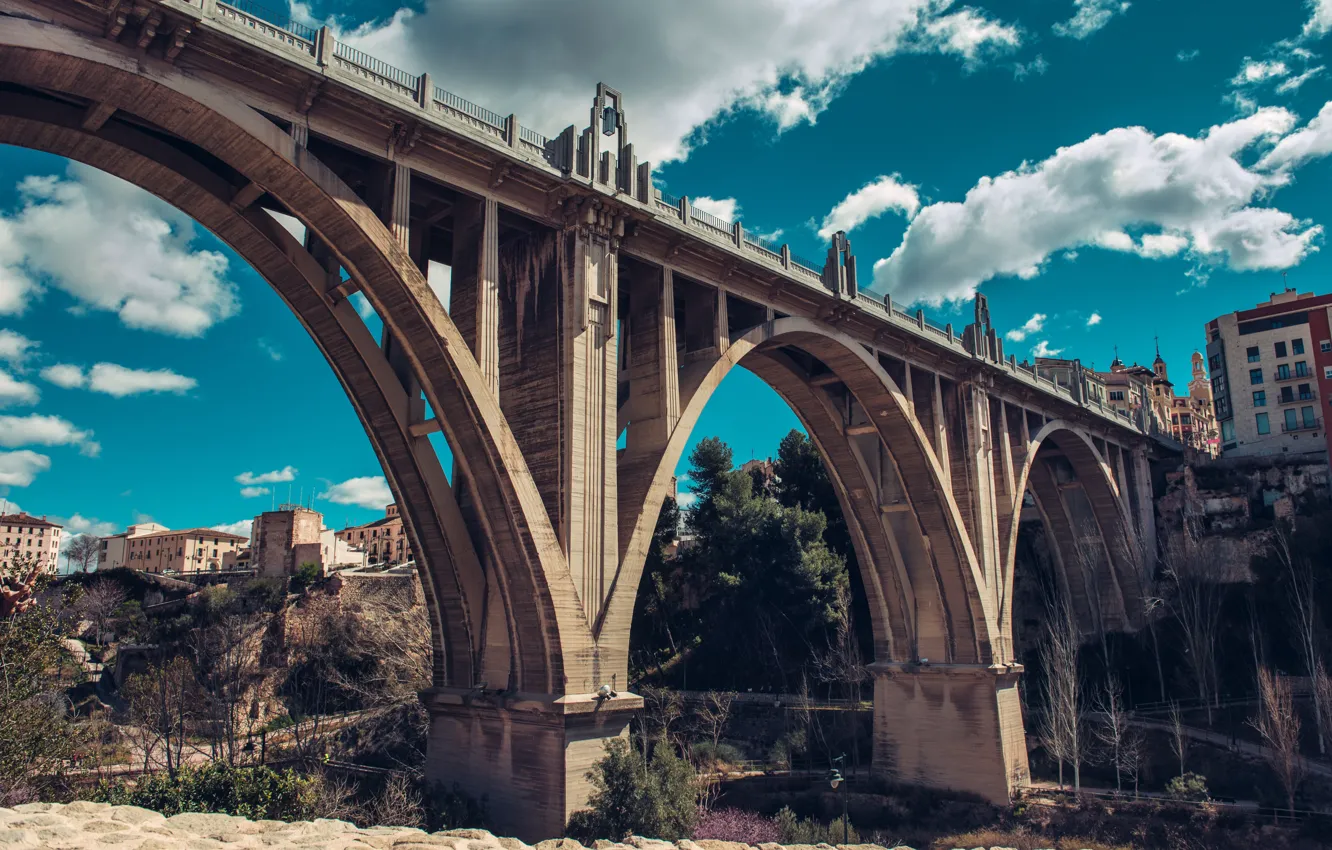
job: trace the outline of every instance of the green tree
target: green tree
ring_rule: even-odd
[[[615,739],[607,744],[606,754],[587,775],[594,789],[589,801],[589,809],[574,813],[569,825],[569,834],[589,844],[600,837],[619,841],[634,835],[673,841],[689,837],[697,819],[697,782],[693,769],[677,755],[667,743],[661,741],[654,747],[651,759],[646,759],[624,739]]]

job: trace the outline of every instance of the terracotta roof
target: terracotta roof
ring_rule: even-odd
[[[220,531],[216,529],[199,527],[195,528],[157,532],[138,536],[132,539],[137,540],[166,537],[176,535],[194,536],[236,540],[250,540],[247,537]]]
[[[8,514],[0,515],[0,523],[25,526],[40,527],[63,528],[63,526],[53,522],[48,521],[45,517],[39,518],[26,514],[26,512],[22,512],[15,514]]]

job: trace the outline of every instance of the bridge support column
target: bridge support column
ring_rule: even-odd
[[[591,787],[585,775],[604,754],[607,741],[627,736],[630,717],[643,706],[641,698],[627,693],[599,702],[593,695],[512,697],[485,696],[474,690],[438,688],[424,692],[421,698],[430,715],[426,782],[439,782],[447,792],[457,788],[485,806],[490,826],[497,834],[517,837],[528,842],[561,837],[570,814],[586,806]]]
[[[873,774],[885,780],[972,793],[996,803],[1007,804],[1013,791],[1027,781],[1028,773],[1024,727],[1017,685],[1022,665],[991,666],[876,663],[869,666],[875,678]]]

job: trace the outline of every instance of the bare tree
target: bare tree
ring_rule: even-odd
[[[177,656],[169,661],[155,664],[145,672],[131,676],[122,691],[128,703],[131,717],[146,734],[143,742],[145,770],[149,770],[152,753],[160,743],[163,748],[166,771],[173,777],[182,765],[187,728],[200,699],[192,665],[183,657]]]
[[[647,687],[642,689],[641,694],[644,701],[644,709],[641,715],[643,727],[642,743],[644,759],[648,758],[652,743],[663,742],[674,745],[673,725],[679,721],[683,715],[683,701],[678,692],[668,689]]]
[[[1063,768],[1066,762],[1073,767],[1075,790],[1080,790],[1080,770],[1082,758],[1082,721],[1077,664],[1080,644],[1080,638],[1071,600],[1067,592],[1055,585],[1046,589],[1046,627],[1039,650],[1044,676],[1042,691],[1045,711],[1037,734],[1048,754],[1058,762],[1060,786],[1064,784]]]
[[[1122,780],[1127,764],[1134,754],[1128,752],[1130,745],[1129,739],[1132,735],[1129,716],[1125,708],[1122,685],[1113,673],[1109,673],[1102,689],[1095,698],[1097,722],[1093,729],[1095,737],[1105,750],[1107,756],[1115,771],[1116,791],[1122,793]]]
[[[1292,614],[1291,625],[1303,662],[1313,684],[1314,715],[1319,754],[1327,753],[1326,738],[1332,730],[1325,726],[1324,718],[1332,707],[1323,705],[1325,696],[1315,684],[1323,666],[1318,644],[1318,631],[1320,620],[1315,599],[1315,584],[1314,567],[1311,559],[1297,551],[1293,543],[1291,525],[1279,521],[1274,529],[1273,546],[1278,560],[1285,569],[1289,583],[1289,602]]]
[[[95,630],[95,641],[99,644],[103,643],[106,628],[116,610],[127,598],[124,590],[116,581],[106,578],[98,578],[89,584],[75,604],[78,613],[92,622]]]
[[[1156,621],[1166,602],[1161,597],[1156,576],[1157,553],[1149,549],[1143,536],[1132,523],[1126,523],[1126,533],[1117,544],[1123,557],[1134,566],[1134,574],[1137,578],[1139,595],[1142,601],[1144,619],[1152,646],[1158,684],[1159,699],[1164,702],[1166,698],[1166,687]]]
[[[254,722],[244,703],[257,677],[258,669],[258,635],[266,624],[266,620],[238,614],[226,614],[215,624],[196,630],[190,638],[199,682],[205,698],[201,701],[205,715],[214,759],[236,764],[242,750],[242,739]]]
[[[78,564],[82,572],[87,573],[91,565],[96,563],[100,555],[101,547],[101,539],[91,534],[81,534],[72,538],[66,550],[66,556],[70,564]]]
[[[1300,720],[1294,706],[1289,681],[1262,667],[1257,674],[1261,701],[1259,714],[1251,723],[1267,744],[1266,756],[1286,793],[1288,808],[1293,817],[1295,795],[1304,774],[1305,766],[1299,752]]]
[[[731,714],[733,702],[737,694],[733,692],[709,692],[706,696],[703,704],[697,712],[697,717],[705,732],[711,740],[714,755],[723,735]]]
[[[852,704],[854,710],[838,713],[845,719],[850,738],[853,764],[858,771],[860,766],[859,725],[854,707],[858,707],[863,699],[863,689],[869,678],[869,672],[855,634],[849,586],[842,586],[837,589],[833,610],[835,629],[826,651],[815,657],[815,675]]]
[[[1210,726],[1216,700],[1219,675],[1217,669],[1217,643],[1227,582],[1237,578],[1238,568],[1219,540],[1202,538],[1195,519],[1186,516],[1182,534],[1168,546],[1165,555],[1166,574],[1172,585],[1170,605],[1181,626],[1186,649],[1185,658],[1196,685],[1199,699],[1206,707]]]
[[[1179,775],[1183,776],[1185,772],[1186,760],[1189,747],[1189,739],[1185,732],[1185,727],[1178,702],[1172,701],[1170,705],[1169,715],[1170,742],[1172,751],[1178,759],[1180,768]]]

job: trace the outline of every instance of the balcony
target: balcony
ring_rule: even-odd
[[[1300,380],[1313,380],[1313,373],[1307,370],[1299,372],[1293,370],[1284,376],[1278,371],[1273,371],[1272,376],[1272,380],[1277,383],[1282,383]]]
[[[1283,433],[1288,433],[1315,430],[1322,427],[1321,418],[1316,418],[1309,422],[1300,421],[1293,425],[1283,422],[1282,429]]]

